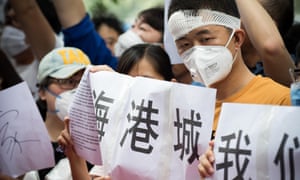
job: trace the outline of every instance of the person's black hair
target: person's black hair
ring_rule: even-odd
[[[294,20],[294,0],[262,0],[261,3],[264,8],[269,14],[275,22],[281,35],[282,36],[286,35],[286,34],[290,28],[293,24]]]
[[[155,8],[150,8],[142,11],[139,13],[137,17],[141,19],[141,21],[150,25],[151,27],[160,32],[163,34],[164,32],[164,8],[160,7],[153,7]]]
[[[133,67],[145,57],[158,73],[162,75],[164,78],[164,80],[170,81],[174,76],[172,71],[172,67],[169,56],[161,46],[149,44],[139,44],[131,47],[124,52],[120,58],[118,63],[117,70],[119,73],[128,74]]]
[[[234,0],[172,0],[169,7],[168,13],[168,17],[169,17],[174,13],[177,11],[182,10],[190,10],[195,12],[195,13],[200,9],[210,9],[216,11],[222,12],[238,18],[240,18],[240,17],[236,4]]]
[[[121,22],[117,17],[112,14],[106,14],[104,15],[95,15],[92,19],[94,23],[95,28],[96,30],[103,24],[104,24],[115,30],[119,35],[123,33],[124,31],[122,27],[122,23]]]

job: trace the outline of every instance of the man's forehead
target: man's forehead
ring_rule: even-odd
[[[193,30],[197,28],[206,26],[211,25],[219,25],[224,26],[231,29],[239,29],[240,27],[240,19],[226,14],[221,12],[209,10],[207,9],[202,9],[196,12],[190,10],[178,11],[172,14],[168,22],[168,25],[171,33],[174,39],[176,40],[182,37],[183,37]]]
[[[196,36],[209,35],[215,35],[221,32],[222,31],[227,31],[226,28],[226,27],[218,25],[207,25],[202,27],[198,27],[194,29],[193,29],[189,32],[183,36],[178,38],[176,41],[178,41],[186,39],[190,37],[192,37],[192,38]]]

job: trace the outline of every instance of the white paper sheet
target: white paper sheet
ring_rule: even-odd
[[[74,145],[75,151],[76,149],[77,154],[84,158],[92,164],[101,165],[102,161],[100,151],[98,137],[96,122],[96,117],[94,111],[93,101],[92,94],[90,87],[89,76],[89,68],[86,68],[86,70],[79,85],[77,89],[73,100],[71,104],[69,109],[70,127],[70,132]]]
[[[95,111],[98,117],[98,129],[104,132],[100,144],[104,167],[108,174],[110,172],[113,179],[156,179],[173,179],[200,179],[197,169],[197,157],[191,158],[191,165],[188,161],[192,154],[192,148],[198,147],[197,152],[199,154],[206,150],[211,134],[215,103],[215,95],[216,91],[214,89],[204,88],[139,77],[133,78],[128,76],[110,72],[99,72],[90,75],[92,94],[96,94],[94,102],[97,107]],[[174,150],[175,146],[180,142],[184,145]],[[199,138],[195,145],[196,136]],[[185,128],[185,135],[183,135],[183,128]],[[177,123],[177,116],[180,117]]]
[[[225,103],[222,107],[218,128],[216,135],[214,151],[216,156],[215,168],[216,172],[213,179],[232,179],[239,175],[241,179],[263,180],[284,179],[300,179],[300,150],[299,144],[300,140],[300,130],[299,132],[300,123],[299,119],[300,115],[300,107],[275,106],[267,105],[258,105],[236,104]],[[226,137],[231,140],[226,140]],[[280,149],[280,144],[283,147]]]
[[[212,89],[162,81],[147,78],[139,77],[134,78],[129,76],[107,71],[93,73],[89,73],[87,69],[79,86],[70,109],[70,113],[71,135],[75,144],[75,148],[78,154],[90,162],[98,165],[103,163],[103,169],[104,174],[110,174],[113,179],[120,179],[124,180],[129,179],[153,179],[157,180],[176,179],[180,180],[189,179],[200,179],[197,169],[198,160],[197,155],[203,153],[206,149],[211,136],[215,102],[216,90]]]
[[[0,164],[0,172],[13,177],[19,176],[31,170],[41,169],[54,166],[54,159],[53,150],[48,133],[27,85],[25,82],[24,82],[10,88],[0,91]]]

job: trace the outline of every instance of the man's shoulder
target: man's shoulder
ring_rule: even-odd
[[[250,92],[251,92],[257,96],[255,97],[259,98],[260,103],[265,104],[272,104],[285,105],[289,105],[291,104],[290,97],[290,89],[287,87],[276,82],[270,78],[266,77],[259,76],[255,76],[255,81],[252,86]]]
[[[255,78],[255,87],[256,85],[259,89],[259,87],[263,89],[266,88],[266,89],[268,88],[272,88],[274,90],[273,88],[277,88],[275,90],[289,91],[289,87],[287,87],[283,85],[276,82],[270,78],[268,77],[263,77],[259,75],[258,74]]]

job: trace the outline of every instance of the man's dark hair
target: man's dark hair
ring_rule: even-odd
[[[197,12],[200,9],[210,9],[216,11],[222,12],[238,18],[240,17],[236,4],[234,0],[172,0],[169,7],[168,13],[168,17],[169,17],[175,12],[181,10],[189,10]]]
[[[118,18],[111,14],[104,14],[100,15],[95,15],[92,20],[93,20],[95,28],[96,28],[96,30],[103,24],[104,24],[110,27],[111,28],[113,28],[119,35],[123,33],[124,31],[122,27],[122,23],[120,22]]]

